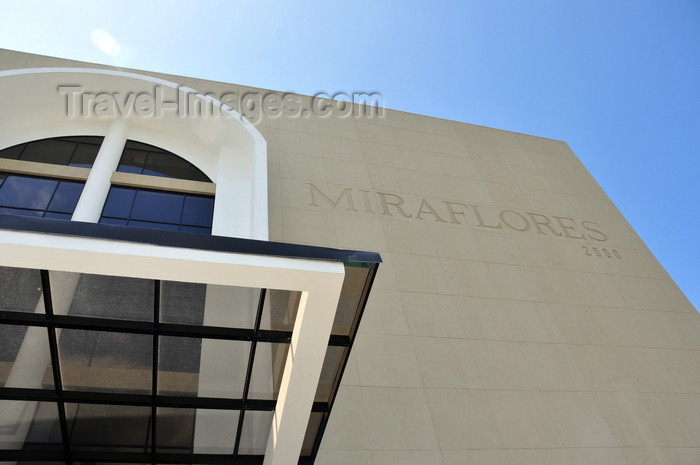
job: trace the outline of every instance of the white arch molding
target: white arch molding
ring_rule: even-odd
[[[115,170],[126,139],[131,139],[160,147],[185,159],[203,171],[216,185],[212,235],[268,240],[267,175],[267,150],[265,140],[255,127],[234,111],[213,98],[202,95],[191,89],[161,79],[118,71],[75,68],[37,68],[0,72],[0,149],[35,140],[64,136],[91,135],[105,137],[83,192],[72,220],[98,222],[111,173]],[[298,311],[265,453],[265,465],[292,465],[297,462],[321,370],[334,313],[339,298],[344,273],[342,264],[296,260],[293,266],[317,271],[319,275],[310,275],[299,282],[289,283],[293,267],[278,262],[250,287],[301,290],[304,296]],[[101,116],[82,113],[82,107],[72,115],[67,114],[66,95],[59,87],[81,88],[84,93],[108,93],[125,98],[131,94],[163,92],[163,100],[174,100],[178,92],[189,94],[192,99],[211,104],[220,112],[218,116],[204,114],[182,115],[177,111],[164,111],[158,115]],[[69,254],[42,266],[48,269],[73,273],[90,272],[87,265],[101,263],[109,266],[99,271],[105,274],[152,278],[160,273],[151,266],[129,266],[120,271],[112,267],[119,260],[81,257],[80,252],[90,245],[90,241],[78,241]],[[12,233],[0,231],[3,265],[32,268],[30,251],[22,251],[10,237]],[[43,373],[48,361],[38,357],[32,348],[40,335],[27,335],[20,351],[31,360],[21,367],[26,373],[18,385],[33,385],[28,378]],[[200,363],[200,384],[217,373],[216,353],[203,344]],[[226,284],[246,287],[251,271],[220,270],[214,266],[207,272],[226,280]],[[152,251],[122,251],[119,256],[136,258],[158,254],[168,261],[176,252],[156,246]],[[215,420],[204,419],[199,423],[203,434],[195,435],[195,447],[206,434],[223,426]],[[188,263],[181,280],[201,280],[194,265]],[[30,241],[54,249],[49,245],[58,238],[41,236]],[[217,310],[205,304],[205,318],[217,318]],[[190,251],[195,261],[206,261],[200,251]],[[207,301],[211,300],[217,289],[207,286]],[[109,242],[100,248],[110,250],[120,244]],[[261,261],[259,257],[242,256],[243,260]],[[16,415],[32,416],[33,412],[26,411]],[[20,431],[15,434],[19,439],[27,431]],[[40,255],[49,256],[45,249]],[[203,282],[215,283],[215,279]]]
[[[157,146],[174,153],[198,167],[216,183],[216,191],[212,235],[268,240],[267,175],[267,144],[259,131],[241,115],[212,97],[203,95],[194,90],[162,79],[120,71],[74,68],[35,68],[0,72],[0,150],[25,142],[52,137],[79,135],[113,136],[110,144],[111,152],[99,157],[110,159],[112,166],[121,151],[120,140],[131,139]],[[160,96],[162,100],[154,102],[154,111],[142,117],[132,110],[126,115],[97,115],[92,111],[85,112],[81,104],[82,95],[108,93],[125,103],[128,98],[142,93]],[[97,221],[94,213],[96,205],[79,205],[79,215],[74,218],[83,221]],[[67,99],[73,91],[77,96],[73,114],[68,114]],[[213,111],[190,111],[197,106]]]

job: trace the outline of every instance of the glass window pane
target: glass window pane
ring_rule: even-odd
[[[25,147],[25,144],[21,144],[19,145],[0,150],[0,158],[11,159],[18,159],[22,151]]]
[[[59,356],[64,385],[66,389],[82,390],[98,390],[131,393],[151,394],[152,339],[150,335],[64,329],[61,333],[59,344]]]
[[[205,284],[161,281],[160,314],[160,321],[167,323],[198,324],[203,324],[204,310],[207,286]]]
[[[158,394],[197,395],[202,341],[201,338],[191,338],[167,336],[161,336],[159,340],[158,381]]]
[[[312,412],[309,421],[302,446],[301,455],[307,456],[311,455],[313,448],[320,426],[324,414],[319,412]]]
[[[130,220],[126,224],[130,226],[143,228],[164,230],[173,231],[178,231],[179,228],[178,225],[166,223],[157,223],[151,222]]]
[[[198,234],[203,234],[207,235],[211,234],[211,228],[198,227],[188,226],[180,226],[179,231],[182,232]]]
[[[359,306],[363,293],[366,280],[370,268],[358,266],[345,265],[345,277],[342,288],[340,301],[339,301],[334,321],[332,333],[335,334],[349,335],[352,330],[359,310]]]
[[[21,208],[37,210],[45,210],[49,203],[58,184],[58,181],[49,179],[25,177],[26,176],[8,175],[0,190],[0,206]]]
[[[258,343],[254,361],[250,388],[248,396],[251,399],[273,400],[277,398],[289,348],[289,344],[275,343]]]
[[[60,140],[78,143],[82,144],[95,145],[99,147],[102,143],[104,137],[100,136],[66,136],[58,138]]]
[[[157,408],[156,448],[158,452],[189,453],[193,452],[194,429],[196,410],[184,408],[161,408]]]
[[[40,274],[39,270],[26,269],[22,268],[0,267],[0,311],[36,312],[41,294],[42,287]],[[43,304],[40,310],[43,313]]]
[[[150,448],[150,425],[151,407],[119,405],[66,404],[66,415],[70,433],[69,439],[73,450],[115,451],[126,452],[147,452]]]
[[[126,219],[118,219],[114,218],[102,217],[99,221],[100,224],[108,224],[121,225],[126,226],[128,222]]]
[[[0,415],[0,431],[27,431],[26,438],[19,434],[0,434],[0,449],[62,450],[62,442],[58,420],[58,412],[56,404],[49,402],[43,402],[8,400],[1,400],[2,410],[2,415]]]
[[[146,152],[138,150],[133,150],[125,148],[118,166],[117,171],[122,172],[140,174],[142,173],[147,154]]]
[[[92,167],[100,147],[99,145],[80,143],[77,146],[69,162],[69,166],[81,167],[88,168]]]
[[[210,182],[210,180],[203,172],[183,158],[167,151],[154,146],[131,140],[126,143],[118,171],[147,175],[168,177],[206,182]]]
[[[44,218],[58,219],[65,220],[70,220],[72,216],[72,214],[68,213],[62,213],[48,212],[44,214]]]
[[[27,326],[11,325],[6,325],[2,324],[0,328],[0,379],[4,385],[14,364],[15,359],[26,334]]]
[[[294,324],[301,296],[301,292],[295,291],[268,289],[261,324],[261,329],[267,329],[285,331],[292,331]]]
[[[105,318],[145,321],[153,321],[154,311],[154,300],[155,282],[151,280],[136,278],[87,274],[70,274],[73,278],[66,278],[67,273],[57,273],[52,271],[50,274],[55,305],[69,298],[70,304],[67,314]]]
[[[102,216],[127,219],[129,216],[133,205],[136,189],[111,186],[102,214]]]
[[[131,215],[131,219],[158,222],[179,224],[182,212],[183,200],[184,194],[148,191],[137,191],[133,209]]]
[[[189,179],[189,170],[190,164],[180,157],[167,153],[150,152],[145,164],[143,174],[149,175],[175,178],[182,179]]]
[[[162,336],[159,342],[159,365],[158,388],[159,394],[193,395],[205,397],[242,398],[251,343],[246,341],[233,341]]]
[[[54,195],[48,208],[49,211],[73,214],[84,185],[82,182],[60,181]]]
[[[0,386],[20,388],[53,388],[52,372],[49,366],[50,358],[47,329],[42,327],[31,327],[19,325],[8,325],[0,324]]]
[[[132,140],[127,140],[125,147],[130,150],[134,150],[146,152],[152,151],[157,152],[163,152],[163,150],[157,147],[147,144]]]
[[[330,402],[334,386],[340,374],[341,365],[344,360],[347,348],[336,346],[328,346],[324,360],[321,374],[315,397],[315,401],[326,402]]]
[[[11,208],[0,207],[0,214],[6,214],[24,216],[38,217],[42,217],[44,214],[42,211]]]
[[[266,450],[266,446],[272,423],[273,412],[251,411],[246,411],[242,427],[241,438],[239,448],[239,454],[244,455],[260,455],[264,454]]]
[[[260,291],[259,289],[231,286],[211,285],[206,285],[206,294],[204,304],[205,309],[203,319],[203,325],[252,329],[254,326]],[[176,311],[173,301],[172,307],[171,315]],[[174,322],[182,321],[175,321],[175,317],[168,317]]]
[[[75,142],[71,142],[57,139],[47,139],[28,143],[20,158],[21,160],[61,165],[67,165],[76,146]]]
[[[208,197],[187,195],[185,198],[184,208],[182,216],[182,224],[193,226],[207,227],[211,227],[212,223],[214,203],[214,197]]]
[[[233,410],[197,409],[196,413],[194,433],[194,452],[206,454],[232,454],[234,450],[235,440],[237,431],[240,412]]]
[[[105,219],[112,218],[126,219],[129,226],[206,234],[210,234],[213,214],[213,197],[194,196],[177,193],[112,186],[103,210],[100,222],[114,224],[122,224]],[[182,226],[183,212],[185,216],[185,221],[191,223]]]

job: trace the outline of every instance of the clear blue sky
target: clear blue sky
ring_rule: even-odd
[[[584,2],[544,0],[476,0],[449,2],[387,1],[319,2],[223,1],[219,2],[95,1],[20,1],[0,1],[0,47],[28,52],[308,94],[341,91],[379,91],[390,108],[499,128],[567,141],[695,306],[700,309],[700,182],[700,2],[696,0],[591,0]],[[114,57],[98,49],[91,38],[95,29],[106,30],[120,43],[119,53]]]

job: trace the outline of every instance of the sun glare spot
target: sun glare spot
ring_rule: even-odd
[[[118,41],[108,32],[102,29],[96,29],[92,31],[91,36],[92,41],[96,47],[108,55],[115,57],[120,54],[121,47]]]

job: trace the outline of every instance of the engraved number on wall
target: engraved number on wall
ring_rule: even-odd
[[[594,256],[604,258],[609,258],[622,259],[620,252],[614,249],[600,248],[596,247],[582,246],[585,254],[589,256]]]

